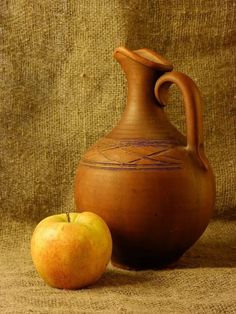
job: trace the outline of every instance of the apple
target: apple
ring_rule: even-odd
[[[47,284],[53,287],[67,289],[76,289],[84,287],[94,283],[99,279],[104,272],[111,257],[112,249],[112,238],[108,227],[102,218],[95,214],[90,212],[76,213],[71,213],[52,215],[42,220],[36,227],[33,233],[31,241],[31,253],[33,262],[37,271]]]

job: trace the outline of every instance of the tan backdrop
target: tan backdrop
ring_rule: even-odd
[[[3,257],[0,269],[3,279],[0,285],[0,309],[8,313],[42,313],[67,313],[59,310],[63,304],[70,309],[70,313],[76,313],[80,302],[72,303],[74,295],[65,293],[65,303],[57,301],[60,292],[45,287],[37,277],[33,269],[29,253],[29,241],[33,227],[42,218],[49,214],[73,209],[73,179],[80,156],[88,147],[112,128],[120,118],[126,99],[126,84],[121,70],[111,56],[117,46],[124,45],[132,49],[146,47],[155,50],[173,62],[176,70],[184,72],[194,79],[202,92],[204,103],[204,128],[206,150],[215,172],[217,185],[216,214],[224,218],[213,223],[198,250],[188,254],[182,268],[164,273],[148,272],[141,275],[121,273],[111,268],[95,290],[78,293],[84,302],[81,312],[105,311],[130,312],[138,313],[152,310],[156,313],[213,313],[220,308],[236,311],[230,292],[234,285],[233,268],[236,259],[233,216],[236,202],[235,139],[236,130],[234,85],[235,73],[235,1],[225,0],[148,1],[102,0],[83,1],[74,0],[34,1],[28,0],[4,1],[0,2],[0,67],[2,71],[0,79],[0,181],[1,215],[0,232]],[[167,111],[173,122],[183,131],[185,119],[179,93],[174,89]],[[205,289],[213,289],[216,301],[202,293],[196,298],[196,289],[201,289],[205,277],[213,281]],[[228,258],[227,262],[217,264],[217,256],[222,254]],[[223,271],[213,280],[214,272],[211,266]],[[195,259],[200,253],[204,255],[197,265]],[[223,292],[214,289],[225,284]],[[207,260],[215,260],[202,269]],[[185,276],[189,278],[192,285],[185,282]],[[173,287],[171,281],[175,276],[177,280]],[[29,298],[33,289],[35,298]],[[154,294],[158,285],[158,297]],[[159,287],[159,281],[166,283]],[[208,248],[209,255],[203,253]],[[16,282],[20,290],[14,288]],[[138,299],[141,303],[136,309]]]

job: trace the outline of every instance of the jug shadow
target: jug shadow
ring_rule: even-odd
[[[223,245],[213,246],[211,247],[206,244],[200,244],[188,251],[174,264],[168,267],[167,269],[172,269],[203,268],[231,268],[236,267],[236,247],[229,246],[231,247],[226,247],[222,244]]]
[[[228,209],[217,215],[217,212],[215,215],[213,218],[214,218],[219,221],[219,220],[229,222],[235,222],[236,220],[236,207],[234,208],[232,208]]]
[[[232,248],[232,245],[227,246],[227,244],[223,243],[210,243],[203,241],[203,243],[198,243],[184,254],[178,261],[172,264],[167,267],[159,269],[137,270],[125,270],[110,266],[99,281],[92,288],[113,287],[117,287],[129,285],[140,285],[140,283],[144,283],[152,280],[153,272],[179,270],[183,269],[206,268],[232,268],[236,267],[236,246]],[[155,281],[159,279],[155,277]]]
[[[116,287],[128,285],[136,285],[150,281],[153,277],[153,272],[179,270],[183,269],[206,268],[236,268],[236,231],[235,233],[236,226],[235,221],[231,216],[228,220],[227,216],[220,219],[214,219],[210,224],[203,236],[176,262],[164,268],[141,270],[125,270],[110,265],[99,281],[93,286],[94,288],[111,287]],[[158,279],[155,275],[155,280],[159,280]]]
[[[175,268],[179,269],[184,268],[223,268],[232,268],[236,267],[236,225],[234,220],[230,219],[229,220],[225,219],[216,220],[210,224],[213,228],[210,226],[210,231],[206,229],[206,232],[199,241],[198,241],[174,264],[168,268]],[[224,223],[225,225],[223,228],[221,227]]]

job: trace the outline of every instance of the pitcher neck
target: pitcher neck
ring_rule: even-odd
[[[148,104],[158,103],[154,94],[154,90],[155,84],[157,80],[161,74],[154,70],[146,67],[140,64],[130,60],[124,70],[127,79],[128,85],[127,110],[131,106],[135,106],[136,110],[145,109],[149,109]]]
[[[142,113],[147,112],[152,112],[154,108],[153,107],[157,102],[154,93],[154,87],[157,80],[163,73],[163,71],[158,71],[155,69],[146,66],[133,60],[126,56],[121,54],[117,54],[116,58],[120,64],[126,76],[128,84],[128,95],[126,107],[125,111],[129,111],[131,110],[134,114],[134,111]]]
[[[122,115],[121,119],[117,125],[107,136],[107,137],[119,139],[142,138],[161,138],[168,137],[170,128],[171,130],[172,128],[166,117],[162,108],[155,97],[154,90],[156,82],[161,75],[167,71],[171,71],[172,66],[163,61],[163,58],[149,50],[143,49],[134,52],[130,51],[125,48],[118,48],[115,52],[115,58],[120,64],[126,76],[128,83],[128,98],[124,113]]]

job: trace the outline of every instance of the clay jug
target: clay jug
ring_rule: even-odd
[[[156,268],[165,266],[177,260],[201,236],[208,224],[213,210],[215,195],[215,185],[212,170],[204,153],[202,124],[201,101],[200,93],[196,85],[189,77],[182,73],[172,71],[172,64],[156,53],[148,49],[143,49],[131,51],[124,47],[116,48],[114,56],[125,72],[128,83],[128,98],[125,110],[118,125],[108,134],[91,147],[82,158],[77,169],[75,184],[75,202],[78,211],[91,211],[101,216],[107,223],[112,233],[113,245],[112,264],[124,268],[139,269]],[[186,116],[186,137],[179,132],[170,122],[166,116],[164,108],[166,104],[170,84],[176,84],[182,93]]]

